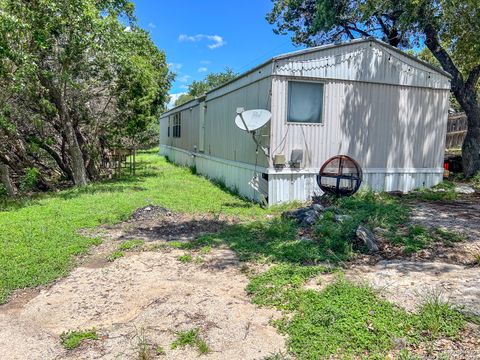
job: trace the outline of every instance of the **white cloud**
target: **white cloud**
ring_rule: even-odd
[[[199,69],[198,67],[198,72],[200,73],[207,72],[208,70],[208,68],[206,67],[200,67]]]
[[[222,36],[216,35],[212,35],[202,34],[190,35],[182,34],[178,36],[178,41],[183,42],[196,42],[204,40],[207,40],[211,42],[211,43],[206,46],[211,49],[215,49],[224,46],[226,43]]]
[[[155,29],[156,28],[156,24],[152,23],[151,21],[148,25],[148,27],[153,28],[151,29]]]
[[[169,94],[170,98],[170,100],[168,104],[167,103],[167,108],[170,109],[174,107],[175,105],[176,100],[181,96],[187,93],[185,92],[181,92],[183,93],[177,93]]]
[[[168,66],[170,70],[175,71],[179,71],[183,66],[183,64],[179,63],[168,63]]]
[[[184,82],[182,83],[188,82],[191,77],[190,76],[185,74],[186,75],[182,75],[177,78],[177,80],[180,82]]]
[[[133,31],[131,30],[133,29],[129,26],[128,26],[124,28],[124,31],[129,32]]]

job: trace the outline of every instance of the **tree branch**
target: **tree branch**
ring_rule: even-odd
[[[470,73],[467,80],[465,84],[465,87],[469,89],[474,89],[480,77],[480,65],[477,65]]]

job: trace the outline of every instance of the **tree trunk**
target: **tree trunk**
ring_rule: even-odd
[[[452,75],[451,84],[451,89],[455,97],[466,114],[468,127],[467,133],[462,148],[462,154],[463,172],[466,177],[471,177],[480,171],[480,106],[476,92],[476,85],[480,77],[480,65],[478,65],[471,70],[466,81],[448,53],[443,47],[439,40],[438,33],[432,24],[428,23],[424,26],[424,31],[426,35],[426,45],[441,65],[443,69]]]
[[[41,143],[40,146],[43,149],[53,158],[65,176],[67,180],[75,181],[74,180],[73,173],[70,167],[65,163],[60,155],[56,152],[54,148],[51,147],[44,143]]]
[[[68,146],[71,159],[72,165],[73,178],[75,185],[83,186],[87,185],[87,178],[85,164],[83,157],[83,154],[78,143],[74,128],[68,119],[65,123],[67,140],[68,140]]]
[[[2,184],[5,186],[7,193],[8,196],[13,197],[17,194],[17,190],[15,186],[12,182],[10,177],[9,170],[8,166],[2,162],[0,162],[0,176]]]
[[[467,121],[468,127],[466,136],[462,146],[462,154],[463,172],[466,177],[471,177],[480,171],[480,106],[477,104],[476,108],[467,110],[465,110],[467,117]],[[475,97],[475,94],[471,95]]]

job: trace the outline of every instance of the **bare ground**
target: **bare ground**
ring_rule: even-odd
[[[234,253],[226,249],[213,249],[210,253],[197,256],[193,262],[183,263],[177,258],[185,253],[180,250],[131,252],[111,263],[104,261],[106,255],[118,246],[120,240],[132,237],[139,239],[140,235],[152,245],[175,238],[186,239],[199,233],[222,226],[220,220],[206,217],[175,216],[171,213],[156,208],[149,214],[136,214],[127,222],[116,226],[96,230],[97,236],[100,232],[108,239],[101,245],[92,249],[92,254],[82,259],[82,264],[65,278],[53,285],[40,291],[31,290],[20,292],[6,305],[0,307],[0,347],[3,359],[135,359],[143,347],[149,348],[151,358],[156,358],[155,349],[160,345],[166,352],[162,359],[190,359],[199,357],[197,350],[191,347],[171,349],[171,344],[176,338],[175,332],[197,328],[209,347],[210,353],[201,357],[205,359],[258,359],[285,350],[285,341],[269,323],[271,319],[279,315],[272,310],[259,308],[251,304],[244,290],[248,282]],[[58,337],[64,332],[77,329],[88,329],[96,327],[100,340],[85,342],[81,347],[71,351],[64,350]],[[161,219],[162,232],[153,226]],[[154,240],[154,233],[163,235]]]

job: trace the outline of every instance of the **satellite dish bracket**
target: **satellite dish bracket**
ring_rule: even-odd
[[[243,108],[237,108],[237,114],[239,115],[242,122],[247,132],[251,134],[253,139],[253,140],[257,146],[257,148],[260,147],[265,155],[265,156],[269,157],[269,149],[268,147],[264,147],[256,138],[255,136],[256,134],[256,130],[250,131],[244,119],[242,114],[244,110]]]

